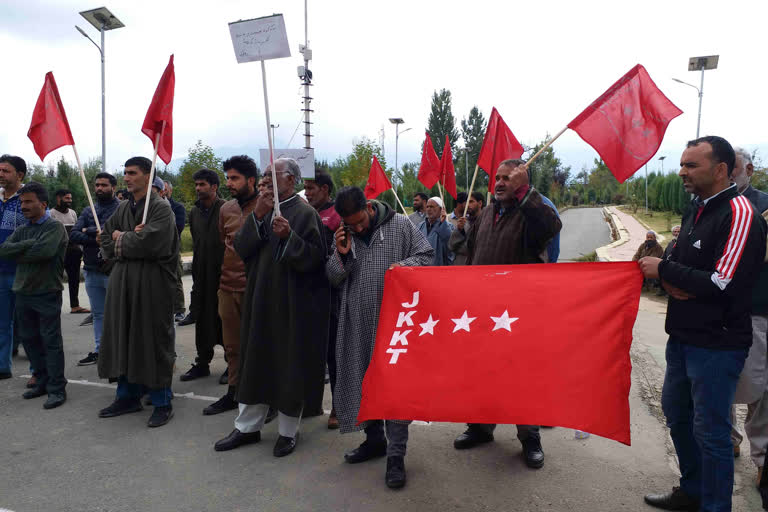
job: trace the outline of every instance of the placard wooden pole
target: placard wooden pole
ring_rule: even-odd
[[[271,124],[268,100],[265,62],[261,59],[261,66],[263,82],[263,96],[264,94],[266,124],[268,137],[268,141],[270,153],[270,159],[272,179],[272,183],[274,198],[274,217],[281,217],[280,206],[280,202],[279,193],[277,189],[277,183],[275,165],[273,141],[271,134]]]
[[[467,199],[467,201],[465,205],[465,209],[463,217],[465,218],[467,217],[468,207],[469,201],[472,195],[473,190],[477,175],[478,174],[479,164],[476,164],[476,165],[471,183],[468,194]]]
[[[101,232],[101,227],[98,219],[93,201],[86,178],[76,148],[75,144],[72,145],[78,167],[83,183],[89,204],[91,208],[92,212],[98,232]],[[106,164],[104,163],[104,169]]]
[[[166,122],[163,121],[160,133],[156,135],[154,151],[150,173],[150,177],[145,198],[145,206],[142,220],[142,224],[145,224],[147,219],[149,205],[151,194],[151,189],[155,175],[156,162],[159,148],[159,144],[165,129]]]

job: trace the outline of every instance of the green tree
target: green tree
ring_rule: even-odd
[[[487,125],[487,121],[476,105],[469,112],[469,117],[461,120],[461,134],[464,142],[465,150],[459,153],[456,166],[457,184],[462,184],[466,185],[467,181],[471,182],[482,145],[485,132]],[[488,184],[488,177],[486,173],[482,172],[478,172],[475,187]],[[470,176],[465,176],[466,172]]]
[[[218,172],[221,184],[226,183],[226,179],[221,169],[222,163],[221,159],[216,156],[211,147],[199,140],[189,151],[187,156],[179,169],[179,175],[174,192],[174,198],[183,203],[187,209],[191,208],[196,199],[195,187],[193,176],[195,172],[203,168],[207,168]],[[219,186],[219,194],[225,198],[229,198],[227,187]]]
[[[570,167],[564,166],[561,161],[555,154],[553,147],[550,146],[530,164],[529,168],[532,179],[533,186],[542,194],[554,201],[556,205],[559,203],[552,198],[552,188],[555,183],[560,188],[564,187],[570,175]],[[544,140],[531,149],[531,154],[535,154],[549,142],[550,138],[548,135]]]
[[[444,149],[446,134],[449,139],[453,155],[456,156],[456,142],[459,137],[459,133],[455,126],[456,121],[452,113],[451,103],[452,103],[450,90],[443,89],[439,92],[435,91],[432,97],[431,109],[428,121],[427,131],[431,137],[433,145],[438,157],[441,158]]]
[[[363,187],[367,181],[371,166],[374,154],[383,168],[386,172],[386,162],[381,147],[370,139],[364,137],[354,144],[352,152],[345,157],[340,157],[334,162],[334,166],[339,168],[339,174],[344,185],[351,185]],[[391,179],[391,170],[387,173]]]

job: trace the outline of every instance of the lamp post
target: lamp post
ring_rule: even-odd
[[[80,12],[80,14],[100,32],[101,38],[101,44],[100,46],[78,26],[74,26],[80,33],[94,44],[100,52],[101,60],[101,94],[102,116],[102,171],[106,173],[106,145],[105,122],[105,31],[116,29],[124,27],[123,23],[119,20],[105,7]]]
[[[697,90],[699,99],[698,115],[696,137],[699,138],[703,95],[704,73],[705,70],[712,70],[717,68],[719,59],[719,55],[712,55],[714,56],[692,57],[689,60],[688,67],[689,71],[701,71],[701,78],[700,87],[691,84],[676,78],[673,78],[674,81],[691,87]]]
[[[663,162],[666,157],[667,156],[662,156],[657,159],[661,161],[661,173],[663,176],[664,172],[664,167]]]
[[[413,128],[408,128],[400,132],[398,127],[405,122],[402,118],[389,118],[389,121],[396,126],[396,140],[395,163],[395,170],[398,171],[398,149],[399,133],[405,133]]]
[[[275,141],[275,129],[280,126],[279,124],[275,125],[276,124],[270,124],[270,126],[272,130],[272,135],[273,147],[277,147]]]

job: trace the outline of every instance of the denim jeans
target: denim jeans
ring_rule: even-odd
[[[145,386],[141,384],[130,383],[123,375],[118,380],[116,395],[116,399],[124,400],[128,399],[135,400],[140,400],[144,394],[149,394],[152,403],[154,407],[163,406],[167,406],[171,405],[171,399],[172,395],[171,388],[167,387],[158,389],[149,389]]]
[[[14,342],[13,324],[15,303],[15,295],[12,289],[15,274],[11,273],[0,273],[0,372],[11,372],[12,351]]]
[[[662,407],[678,457],[681,473],[680,486],[687,494],[700,500],[702,512],[731,512],[731,498],[733,489],[734,469],[733,447],[730,435],[731,429],[730,410],[738,380],[748,353],[748,349],[730,350],[713,350],[680,343],[670,337],[666,350],[667,367],[662,395]]]
[[[105,301],[106,297],[109,276],[100,272],[91,270],[84,270],[85,276],[85,288],[89,299],[91,312],[93,317],[93,324],[95,344],[95,353],[99,353],[100,342],[102,334]]]

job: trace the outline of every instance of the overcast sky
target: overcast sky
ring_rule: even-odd
[[[675,166],[685,142],[695,136],[698,99],[695,89],[671,81],[673,76],[698,85],[701,74],[686,71],[689,56],[720,54],[719,69],[706,72],[701,133],[722,135],[738,146],[768,148],[765,68],[760,67],[766,42],[757,23],[768,18],[768,2],[762,1],[578,1],[537,2],[397,0],[382,2],[327,0],[309,0],[309,39],[313,54],[313,142],[317,157],[331,160],[350,151],[353,142],[363,136],[379,141],[381,127],[385,129],[384,147],[390,166],[394,163],[395,132],[387,118],[401,116],[412,129],[400,137],[399,162],[419,160],[433,90],[447,88],[453,93],[453,112],[459,122],[476,104],[487,117],[495,105],[518,138],[529,146],[558,131],[635,64],[644,64],[654,81],[685,114],[671,122],[663,146],[648,168],[658,169],[658,156],[667,155],[666,170]],[[107,170],[117,171],[128,157],[139,154],[151,157],[152,146],[139,129],[155,88],[171,53],[175,54],[174,160],[181,159],[198,139],[225,153],[246,147],[258,161],[255,148],[266,147],[266,129],[259,63],[237,64],[228,29],[228,22],[283,12],[293,56],[267,62],[269,97],[278,148],[286,146],[301,118],[301,90],[295,67],[303,63],[297,47],[304,40],[304,1],[234,1],[108,0],[106,5],[127,27],[107,33]],[[0,153],[18,154],[31,163],[40,163],[26,135],[33,107],[47,71],[54,72],[81,158],[101,156],[100,68],[98,50],[74,29],[76,23],[98,41],[98,32],[78,13],[104,4],[78,1],[0,0],[0,52],[2,56]],[[598,155],[573,132],[567,132],[553,147],[565,162],[577,171]],[[49,154],[45,162],[73,156],[70,147]],[[290,146],[303,147],[303,125]]]

